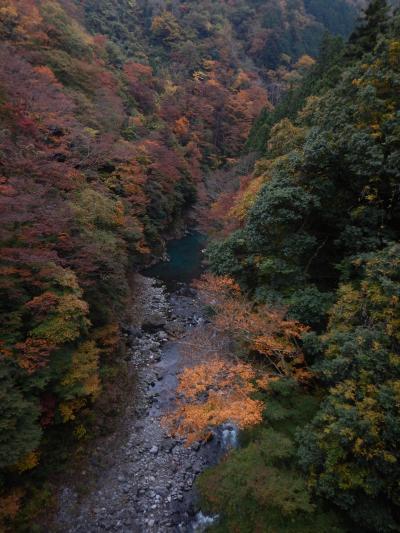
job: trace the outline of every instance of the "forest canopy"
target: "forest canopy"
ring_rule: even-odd
[[[218,287],[211,325],[231,336],[244,361],[222,366],[215,361],[217,379],[206,386],[227,391],[219,406],[227,418],[233,401],[246,392],[236,420],[248,443],[200,481],[204,493],[230,471],[247,478],[233,498],[230,483],[222,483],[209,505],[217,510],[232,502],[225,526],[256,529],[269,512],[282,532],[282,515],[301,517],[303,528],[338,531],[337,510],[350,522],[372,531],[394,531],[398,529],[399,345],[399,148],[400,18],[384,0],[363,1],[271,0],[227,0],[198,2],[171,0],[0,0],[0,529],[26,530],[41,506],[40,488],[32,487],[32,478],[45,465],[54,441],[80,442],[90,434],[90,414],[123,362],[122,328],[129,304],[136,297],[131,274],[165,254],[165,242],[205,212],[212,240],[207,253],[211,274],[200,282],[199,293]],[[191,423],[201,413],[208,429],[219,416],[205,416],[201,401],[204,389],[194,399],[184,381],[180,387],[192,403],[191,410],[181,406]],[[236,288],[234,297],[223,289],[222,282]],[[192,433],[193,438],[206,434],[201,424]],[[278,494],[271,497],[271,483],[278,485]],[[367,9],[353,31],[362,6]],[[190,386],[196,374],[183,375]],[[276,427],[280,412],[286,427]],[[270,452],[279,441],[282,452]],[[237,383],[233,394],[226,381]],[[36,493],[36,507],[29,502]]]
[[[219,276],[231,276],[257,305],[287,306],[288,316],[308,326],[301,342],[308,368],[314,373],[314,387],[306,393],[318,401],[312,413],[291,407],[284,417],[289,419],[291,482],[306,483],[308,493],[319,511],[307,509],[302,499],[292,514],[303,525],[292,529],[282,522],[284,494],[259,502],[268,482],[246,494],[237,509],[230,508],[222,527],[254,532],[263,520],[254,510],[273,508],[273,524],[281,531],[313,531],[306,514],[314,512],[318,523],[321,509],[335,510],[342,519],[334,526],[346,531],[397,531],[399,527],[398,477],[399,451],[399,319],[399,150],[400,16],[383,0],[374,0],[367,7],[364,15],[345,46],[332,36],[324,40],[319,58],[297,86],[292,88],[274,109],[264,111],[253,128],[247,147],[261,152],[253,174],[238,190],[217,200],[213,211],[219,215],[213,224],[214,239],[208,251],[212,271]],[[286,476],[287,463],[267,459],[259,450],[273,441],[279,428],[268,402],[280,400],[272,389],[266,399],[265,429],[250,436],[245,447],[204,477],[200,485],[212,509],[216,510],[232,499],[235,489],[223,480],[229,469],[272,472],[273,467]],[[209,486],[222,485],[213,496],[208,496]],[[289,395],[277,402],[287,410]],[[338,531],[327,521],[321,530]],[[247,513],[246,526],[241,513]]]

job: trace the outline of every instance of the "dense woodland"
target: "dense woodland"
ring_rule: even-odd
[[[91,436],[91,409],[113,385],[123,350],[120,327],[134,293],[130,274],[163,254],[166,239],[183,227],[189,210],[198,203],[198,216],[212,238],[207,254],[211,272],[197,286],[211,314],[211,327],[234,339],[235,358],[198,366],[182,376],[180,388],[185,402],[168,422],[191,441],[206,437],[210,427],[232,418],[243,430],[242,447],[201,477],[199,487],[211,512],[226,510],[215,530],[248,532],[399,531],[399,381],[400,273],[399,222],[400,122],[399,118],[400,18],[383,0],[373,0],[353,31],[362,2],[343,0],[229,0],[199,2],[178,0],[0,0],[0,530],[32,531],[32,521],[49,502],[46,467],[56,442],[64,439],[70,449]]]
[[[390,15],[386,1],[373,1],[366,11],[366,19],[352,34],[347,44],[330,37],[323,42],[320,57],[299,86],[291,90],[272,112],[265,110],[253,129],[247,147],[263,151],[252,176],[244,178],[237,192],[222,195],[213,207],[215,239],[208,252],[214,274],[233,277],[254,302],[255,308],[285,308],[287,316],[310,328],[302,333],[300,345],[310,375],[307,386],[291,368],[285,368],[285,378],[271,384],[261,397],[264,403],[264,423],[244,435],[244,447],[229,456],[223,464],[205,474],[200,484],[212,510],[229,509],[219,530],[260,531],[399,531],[399,374],[398,370],[400,313],[399,184],[399,85],[400,15]],[[255,343],[246,352],[258,362],[263,353],[271,366],[271,350],[268,354]]]

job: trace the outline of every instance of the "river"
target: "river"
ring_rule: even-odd
[[[64,533],[91,533],[107,531],[130,533],[179,533],[205,530],[214,520],[201,514],[195,487],[196,477],[205,469],[216,462],[226,448],[236,444],[236,431],[229,425],[218,430],[210,444],[197,443],[187,448],[182,439],[171,438],[166,432],[161,420],[174,404],[179,373],[187,363],[181,352],[182,339],[204,320],[203,309],[189,283],[201,274],[202,249],[205,241],[199,233],[191,233],[182,239],[170,242],[167,249],[169,261],[153,266],[142,275],[136,275],[135,299],[131,312],[132,321],[127,328],[128,359],[137,383],[136,394],[126,399],[127,407],[118,432],[94,443],[92,456],[85,467],[86,490],[82,491],[72,483],[67,483],[58,490],[59,506],[53,529]]]
[[[169,241],[167,247],[167,254],[168,260],[156,264],[145,271],[145,275],[162,281],[165,285],[168,291],[172,292],[176,290],[178,285],[182,283],[189,284],[195,279],[199,277],[203,270],[203,252],[206,242],[206,238],[200,233],[196,231],[192,231],[182,238]]]

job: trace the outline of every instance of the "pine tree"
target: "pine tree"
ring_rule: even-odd
[[[365,10],[361,23],[353,32],[349,39],[349,48],[347,54],[348,58],[359,58],[365,53],[373,50],[377,42],[379,36],[385,29],[387,25],[390,7],[387,0],[371,0],[368,6]]]

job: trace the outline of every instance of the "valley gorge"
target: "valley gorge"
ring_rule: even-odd
[[[0,0],[0,533],[98,533],[105,531],[129,533],[258,533],[388,533],[400,531],[398,465],[400,461],[399,338],[400,310],[400,16],[398,0],[227,0],[194,2],[190,0]]]

